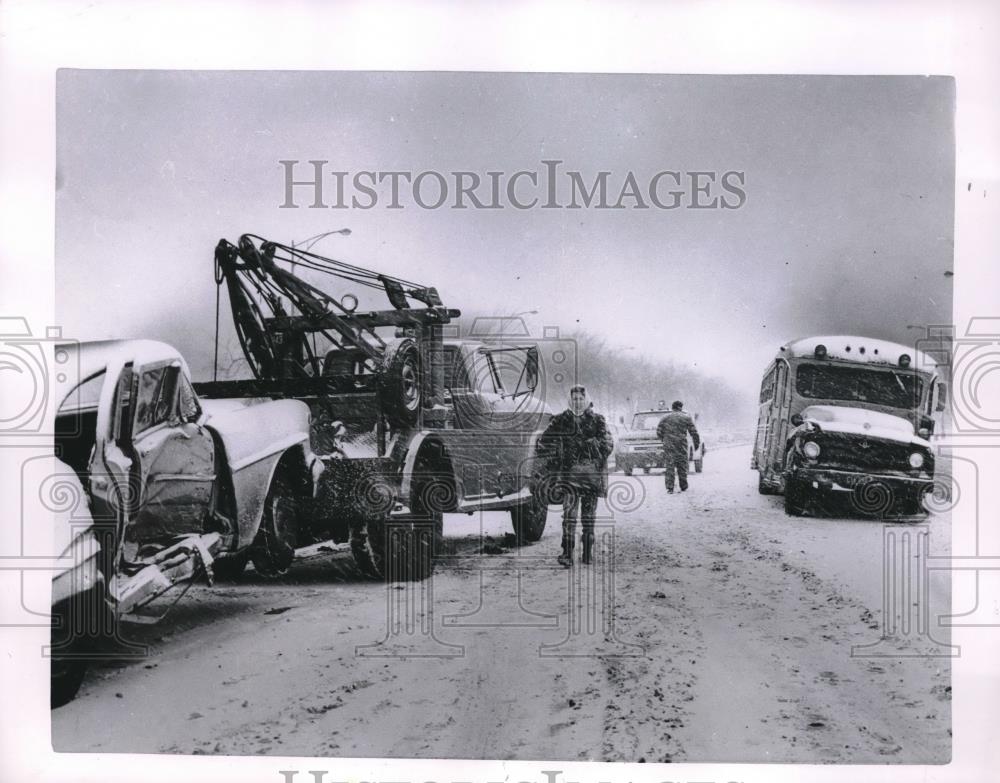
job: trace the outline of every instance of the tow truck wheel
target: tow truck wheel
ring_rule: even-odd
[[[416,530],[422,530],[429,534],[432,558],[442,556],[444,544],[443,529],[443,509],[450,506],[457,496],[453,480],[433,480],[423,479],[415,482],[413,491],[414,495],[411,504]]]
[[[257,539],[249,555],[257,572],[265,577],[271,578],[284,576],[294,559],[297,535],[298,502],[293,481],[287,473],[282,472],[277,474],[273,480],[264,505],[264,514]]]
[[[417,422],[419,411],[422,401],[421,386],[420,355],[416,344],[412,339],[406,338],[389,348],[383,360],[380,393],[382,404],[391,424],[398,426],[411,426]]]
[[[533,495],[530,499],[510,509],[515,537],[518,545],[537,542],[542,536],[545,528],[548,510],[547,505],[543,503]]]
[[[422,581],[432,574],[433,566],[432,554],[436,523],[432,516],[427,517],[412,514],[405,516],[385,517],[368,522],[368,541],[373,557],[371,568],[375,575],[389,582]]]

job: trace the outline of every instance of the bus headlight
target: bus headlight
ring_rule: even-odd
[[[802,447],[803,454],[810,459],[816,459],[819,457],[821,450],[819,444],[814,441],[806,441]]]
[[[921,468],[924,464],[924,457],[922,453],[918,452],[914,452],[909,455],[909,464],[912,468],[917,469]]]

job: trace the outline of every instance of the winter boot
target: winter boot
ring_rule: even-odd
[[[572,535],[568,536],[564,535],[562,542],[562,552],[557,559],[557,562],[564,567],[568,568],[572,565],[573,559],[573,553],[575,541],[575,536]]]

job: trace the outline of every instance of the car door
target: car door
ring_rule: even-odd
[[[141,543],[165,540],[178,535],[202,532],[215,479],[214,444],[211,434],[200,424],[201,412],[189,383],[178,361],[148,364],[138,369],[133,426],[133,449],[137,466],[132,470],[140,490],[140,502],[131,523],[128,539]]]
[[[527,487],[534,462],[534,443],[536,434],[548,424],[547,410],[541,398],[534,395],[538,374],[537,349],[517,346],[484,349],[484,354],[492,369],[491,373],[495,381],[495,391],[489,422],[492,444],[493,472],[488,491],[504,496],[519,492]]]
[[[123,365],[108,391],[110,399],[102,393],[98,411],[96,441],[88,467],[91,508],[96,526],[117,542],[121,537],[121,528],[130,524],[138,504],[137,482],[133,470],[137,465],[133,452],[131,430],[137,381],[133,365],[130,361]],[[109,542],[109,552],[118,544]],[[109,382],[112,378],[110,366],[107,372]]]
[[[449,448],[454,462],[462,477],[463,493],[467,500],[496,496],[501,486],[500,476],[501,462],[498,451],[501,444],[495,428],[495,409],[501,398],[497,390],[497,382],[487,352],[482,348],[463,347],[454,358],[462,363],[454,370],[454,384],[450,396],[455,415],[456,431],[449,434]]]

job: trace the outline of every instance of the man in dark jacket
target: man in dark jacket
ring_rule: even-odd
[[[570,408],[553,417],[538,442],[539,451],[546,455],[549,474],[553,479],[563,506],[563,527],[562,550],[557,562],[568,568],[572,563],[578,506],[582,522],[582,562],[592,563],[594,539],[594,526],[597,498],[607,495],[607,460],[613,450],[613,441],[603,416],[595,413],[584,386],[574,386],[570,393]]]
[[[663,442],[665,469],[665,484],[668,493],[672,494],[674,490],[674,473],[676,472],[681,492],[688,490],[687,472],[688,468],[688,447],[687,436],[690,434],[695,452],[700,448],[700,437],[692,419],[683,409],[683,402],[675,401],[671,405],[672,410],[664,416],[657,428],[657,437]]]

